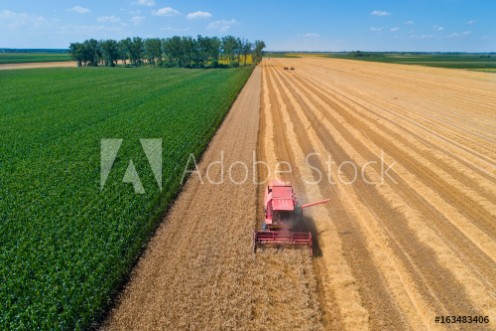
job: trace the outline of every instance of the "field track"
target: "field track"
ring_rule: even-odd
[[[63,61],[59,62],[41,62],[35,63],[37,62],[29,63],[22,63],[4,64],[0,64],[0,70],[26,69],[39,68],[46,68],[69,67],[76,67],[77,63],[73,61]]]
[[[254,258],[251,254],[251,233],[256,226],[255,216],[260,214],[260,192],[264,189],[249,182],[239,186],[229,182],[219,185],[201,184],[197,176],[192,176],[140,261],[104,328],[111,329],[221,330],[445,330],[444,325],[433,323],[436,315],[489,315],[492,323],[484,325],[450,324],[449,330],[496,330],[496,75],[456,70],[313,58],[296,59],[267,59],[254,72],[205,154],[198,168],[204,173],[209,163],[220,159],[223,150],[226,167],[239,160],[251,166],[253,152],[268,163],[271,174],[263,167],[259,167],[259,176],[279,177],[293,182],[302,203],[328,197],[332,199],[329,204],[304,211],[318,239],[315,258],[311,259],[305,250],[261,250]],[[275,175],[276,162],[289,161],[293,172]],[[305,157],[312,153],[310,164],[321,171],[323,178],[319,181],[319,173],[305,164]],[[240,181],[245,173],[232,171]],[[213,166],[211,178],[221,173]],[[284,70],[285,65],[296,67],[294,71]],[[383,180],[380,174],[391,165]],[[328,168],[328,157],[334,164]],[[352,164],[357,167],[357,180]]]

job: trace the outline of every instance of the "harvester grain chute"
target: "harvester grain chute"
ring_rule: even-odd
[[[257,246],[308,246],[312,255],[312,236],[311,232],[299,232],[295,230],[302,227],[302,215],[303,209],[326,203],[331,199],[327,199],[311,203],[300,205],[290,183],[274,180],[268,185],[265,192],[264,205],[265,218],[260,231],[255,231],[253,235],[253,252],[256,252]]]

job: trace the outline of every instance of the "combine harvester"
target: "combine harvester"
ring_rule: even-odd
[[[300,206],[297,199],[292,186],[288,183],[276,180],[272,180],[265,192],[264,205],[265,219],[262,225],[262,230],[253,232],[253,252],[255,253],[258,246],[268,245],[273,246],[308,246],[311,254],[313,253],[312,244],[312,236],[311,232],[297,232],[296,230],[302,227],[302,213],[305,208],[326,203],[331,199],[326,199],[321,201],[305,204]]]

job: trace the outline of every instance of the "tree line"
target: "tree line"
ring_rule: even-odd
[[[128,38],[118,41],[111,39],[98,41],[94,39],[90,39],[81,43],[77,42],[70,44],[69,51],[73,59],[81,66],[116,66],[119,62],[124,65],[138,67],[144,65],[170,67],[201,68],[215,67],[237,67],[248,63],[247,59],[251,56],[251,63],[257,63],[261,61],[265,44],[262,40],[251,41],[229,35],[221,38],[198,35],[196,38],[176,36],[164,39],[156,38],[149,38],[145,39],[138,37]]]

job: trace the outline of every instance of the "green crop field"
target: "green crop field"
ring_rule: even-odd
[[[43,62],[48,62],[71,61],[72,59],[68,53],[0,53],[0,64],[26,63]]]
[[[474,69],[478,70],[483,69],[496,69],[496,55],[478,54],[467,54],[463,53],[457,54],[424,54],[420,53],[406,54],[401,54],[387,53],[383,54],[379,53],[370,53],[364,52],[361,57],[351,53],[339,53],[329,54],[328,57],[366,61],[377,62],[402,64],[413,65],[417,65],[437,67],[463,69]]]
[[[264,53],[264,55],[265,58],[299,58],[302,56],[298,56],[300,55],[294,53],[278,52],[268,52]]]
[[[96,68],[39,69],[1,72],[0,83],[0,328],[25,330],[46,329],[86,329],[100,320],[171,202],[179,192],[181,180],[190,152],[198,159],[249,76],[251,67],[225,70]],[[142,139],[163,139],[163,191],[159,188],[140,141]],[[124,139],[104,188],[100,188],[101,140],[108,138]],[[131,159],[145,189],[145,194],[135,194],[132,184],[122,181]]]

